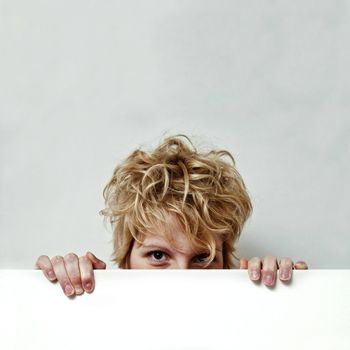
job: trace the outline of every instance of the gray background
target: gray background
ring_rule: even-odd
[[[349,109],[350,10],[348,1],[125,1],[0,1],[0,165],[0,268],[32,268],[38,255],[64,255],[70,251],[81,255],[90,250],[107,262],[108,268],[117,268],[109,262],[112,249],[110,229],[97,213],[103,206],[102,191],[116,164],[138,146],[152,148],[165,136],[180,132],[193,137],[198,146],[224,148],[232,152],[253,200],[254,212],[243,233],[238,245],[238,255],[248,257],[272,254],[278,257],[289,256],[294,260],[306,260],[311,268],[350,268],[349,179],[350,132]]]

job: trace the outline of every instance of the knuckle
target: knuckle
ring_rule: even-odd
[[[266,271],[273,271],[277,269],[277,261],[276,257],[269,255],[265,257],[263,261],[263,270]]]
[[[77,260],[78,258],[76,254],[72,253],[69,253],[64,256],[64,260],[67,261],[72,262]]]
[[[260,264],[261,261],[259,257],[254,257],[252,258],[248,261],[252,264],[256,265]]]
[[[293,265],[293,263],[291,259],[287,257],[283,257],[285,258],[281,258],[280,263],[280,265],[284,266],[288,266],[288,267]]]
[[[49,257],[46,255],[40,255],[37,260],[38,261],[44,260],[45,259]]]
[[[52,264],[55,265],[59,264],[63,262],[63,257],[61,256],[54,256],[51,260]]]
[[[88,263],[90,261],[88,257],[86,256],[82,256],[80,257],[79,258],[79,262]]]
[[[259,271],[261,270],[261,264],[259,263],[249,263],[248,266],[248,270],[252,270]]]
[[[35,267],[41,268],[43,267],[44,263],[48,258],[48,260],[50,259],[46,256],[44,255],[42,255],[38,257],[35,264],[37,266]]]
[[[83,266],[84,271],[85,270],[87,269],[92,271],[93,270],[93,266],[91,260],[85,256],[81,256],[83,257],[79,257],[79,265]]]

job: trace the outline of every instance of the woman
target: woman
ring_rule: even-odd
[[[252,205],[243,180],[237,170],[233,156],[227,150],[215,150],[205,153],[199,153],[189,138],[183,134],[166,138],[153,152],[146,152],[138,149],[133,152],[114,170],[112,178],[103,191],[106,207],[101,213],[111,222],[113,229],[113,262],[123,269],[151,269],[155,268],[192,269],[204,268],[209,269],[235,269],[235,244],[239,237],[245,223],[252,211]],[[85,256],[79,257],[72,253],[50,259],[46,256],[40,256],[35,264],[37,268],[42,269],[47,278],[52,281],[58,279],[63,290],[67,296],[91,292],[94,287],[93,269],[106,269],[106,264],[89,251]],[[265,285],[274,286],[278,266],[280,271],[279,278],[283,281],[290,280],[293,268],[306,270],[307,266],[304,262],[293,263],[289,258],[282,258],[277,266],[276,257],[268,256],[262,261],[257,257],[250,259],[240,259],[240,269],[247,269],[251,280],[256,281],[262,278]],[[232,164],[223,160],[225,156],[230,158]]]

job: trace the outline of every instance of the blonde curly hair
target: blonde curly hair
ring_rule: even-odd
[[[215,258],[216,248],[215,236],[221,236],[223,243],[223,257],[224,269],[234,268],[235,250],[234,245],[241,233],[244,224],[252,212],[252,205],[243,180],[235,166],[235,161],[231,153],[225,150],[215,150],[205,153],[199,153],[187,135],[179,134],[167,138],[151,152],[146,152],[136,148],[124,161],[115,168],[112,178],[105,187],[103,191],[106,207],[99,212],[112,223],[113,233],[113,248],[112,261],[121,268],[126,269],[130,268],[130,254],[135,240],[142,244],[145,237],[144,232],[157,228],[157,234],[162,235],[171,245],[173,241],[168,229],[166,213],[174,213],[182,226],[184,233],[192,248],[197,249],[206,248],[209,252],[208,265]],[[225,162],[222,156],[227,156],[232,160],[232,164]]]

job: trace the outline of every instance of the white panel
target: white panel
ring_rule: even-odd
[[[0,329],[2,334],[0,338],[0,349],[83,349],[87,348],[104,349],[201,349],[251,349],[255,348],[284,349],[349,349],[350,339],[350,270],[322,270],[294,271],[293,281],[288,286],[278,282],[275,288],[270,289],[261,284],[255,284],[248,279],[247,271],[233,270],[135,270],[95,271],[96,287],[94,292],[69,299],[63,293],[59,285],[46,280],[41,271],[21,270],[0,270]]]

